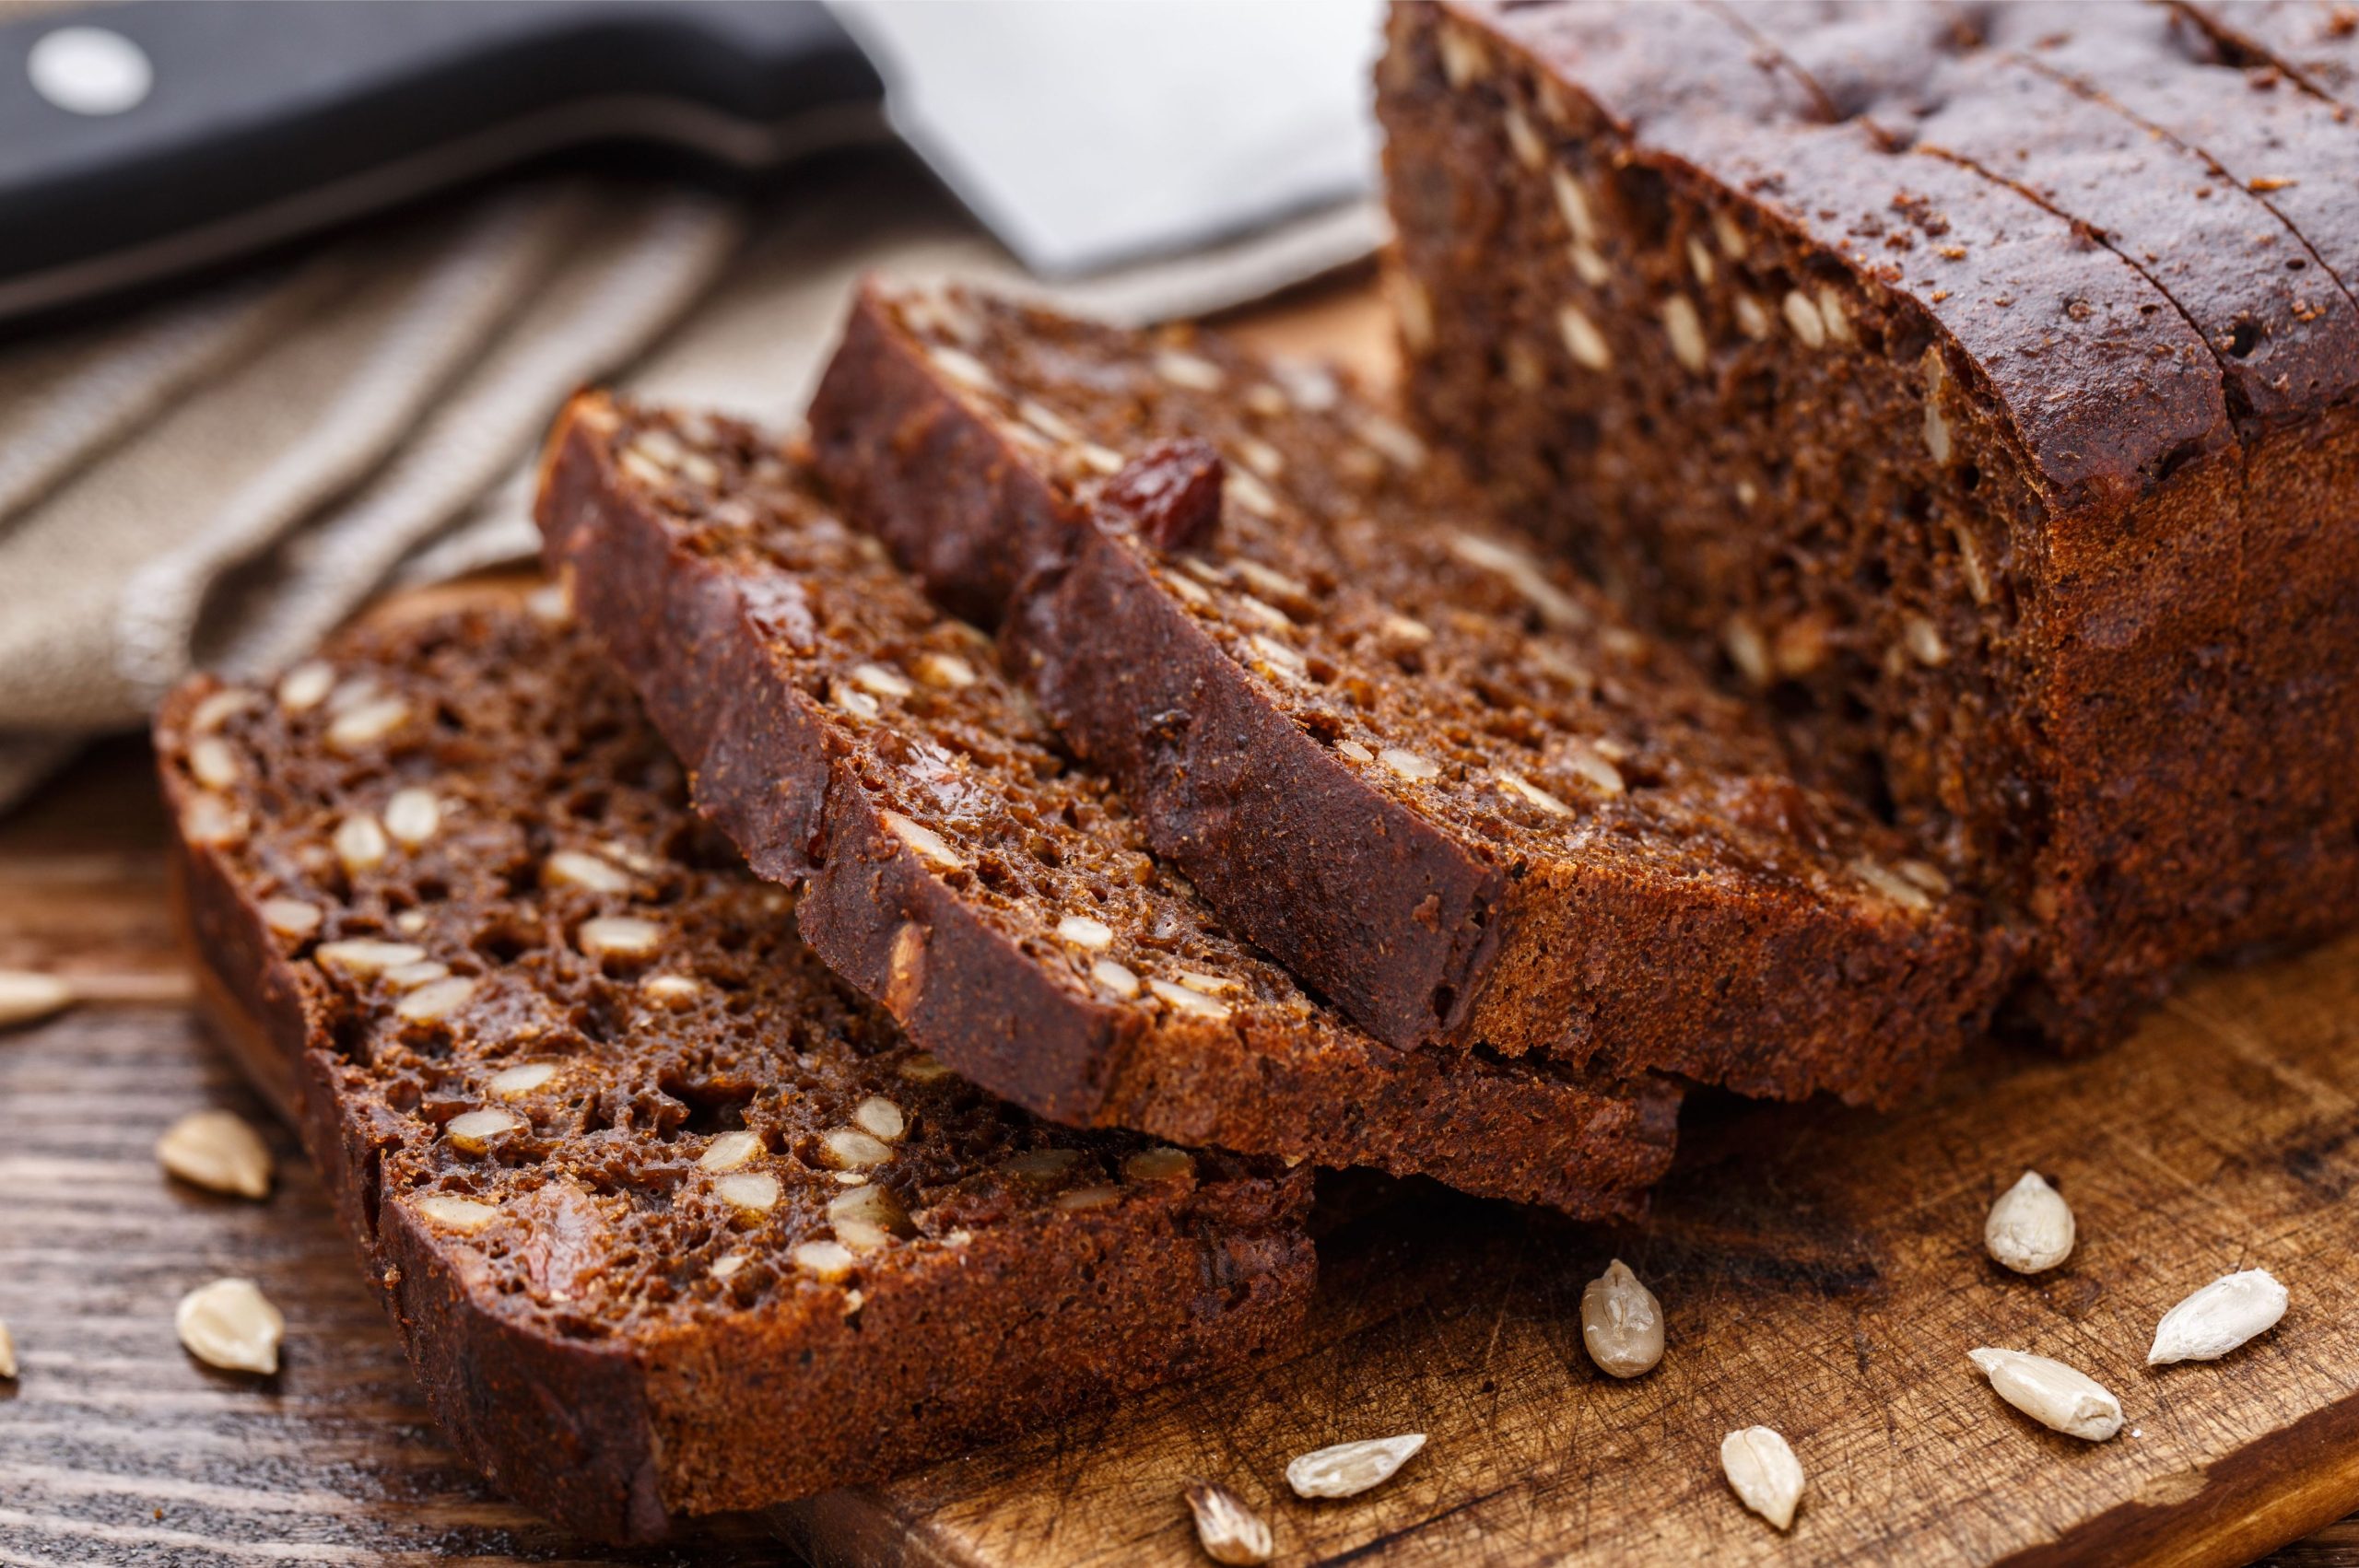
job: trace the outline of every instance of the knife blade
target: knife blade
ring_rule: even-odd
[[[49,12],[0,28],[0,322],[12,322],[217,263],[559,151],[616,143],[657,143],[735,170],[770,170],[822,147],[872,139],[898,129],[1018,257],[1045,276],[1094,276],[1119,310],[1124,293],[1170,310],[1233,302],[1365,253],[1378,239],[1365,91],[1375,0],[1310,0],[1278,7],[1220,0],[1105,6],[1019,0],[953,6],[629,0],[214,0],[205,6],[135,0],[83,11]]]
[[[1031,0],[953,6],[847,0],[835,10],[885,74],[891,123],[1035,274],[1068,278],[1226,240],[1365,198],[1373,186],[1376,156],[1368,83],[1380,32],[1377,0],[1214,0],[1097,6]]]

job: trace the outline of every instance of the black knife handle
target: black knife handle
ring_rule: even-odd
[[[765,168],[824,142],[882,134],[882,85],[868,61],[816,0],[734,4],[698,0],[301,0],[144,1],[23,19],[0,29],[0,317],[17,316],[200,266],[567,147],[607,140],[658,140],[739,167]],[[100,28],[134,43],[153,69],[152,88],[133,108],[109,114],[73,113],[37,92],[28,63],[42,37],[69,26]]]

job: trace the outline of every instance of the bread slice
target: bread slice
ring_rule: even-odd
[[[1636,1071],[1663,1069],[1751,1094],[1887,1103],[1904,1096],[1987,1018],[2003,965],[1965,897],[1862,813],[1797,786],[1775,740],[1667,649],[1629,630],[1596,594],[1494,526],[1452,468],[1327,375],[1265,365],[1203,333],[1124,333],[963,291],[900,296],[873,286],[863,293],[810,414],[816,461],[837,495],[939,591],[986,614],[1003,610],[1040,704],[1083,755],[1112,775],[1137,806],[1156,851],[1180,866],[1224,919],[1389,1043],[1440,1041]],[[1088,516],[1113,486],[1152,501],[1156,444],[1193,437],[1226,456],[1219,515],[1150,539],[1129,515]]]
[[[508,609],[346,637],[268,691],[197,678],[165,703],[155,730],[194,943],[213,989],[289,1065],[303,1133],[440,1420],[462,1451],[507,1492],[566,1527],[606,1539],[651,1539],[676,1515],[743,1509],[862,1481],[1163,1379],[1229,1368],[1283,1346],[1306,1307],[1315,1264],[1303,1227],[1309,1174],[1042,1123],[967,1087],[834,978],[796,939],[789,895],[757,879],[687,809],[681,770],[586,641]]]
[[[2033,940],[2021,1012],[2063,1045],[2100,1044],[2186,964],[2246,943],[2311,936],[2359,919],[2359,540],[2336,524],[2359,480],[2359,318],[2351,306],[2350,133],[2332,105],[2206,55],[2188,6],[1663,4],[1396,6],[1380,85],[1413,406],[1437,438],[1481,454],[1485,486],[1616,586],[1631,607],[1777,710],[1797,753],[1889,802],[1900,823]]]
[[[539,508],[552,565],[571,581],[581,614],[639,685],[651,716],[690,766],[697,802],[738,842],[761,875],[806,883],[801,930],[817,952],[958,1073],[1042,1115],[1253,1153],[1428,1175],[1464,1189],[1591,1214],[1627,1211],[1670,1160],[1677,1092],[1659,1078],[1622,1083],[1554,1063],[1506,1063],[1455,1050],[1391,1048],[1342,1022],[1226,931],[1183,882],[1157,863],[1118,795],[1065,759],[981,634],[937,611],[877,544],[827,510],[769,437],[730,421],[636,406],[595,393],[576,398],[551,435]]]

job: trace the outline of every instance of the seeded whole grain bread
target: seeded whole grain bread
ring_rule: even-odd
[[[2359,480],[2359,318],[2350,291],[2359,215],[2345,114],[2162,6],[1659,5],[1401,6],[1379,75],[1411,403],[1426,427],[1474,458],[1496,501],[1535,518],[1621,601],[1764,698],[1823,781],[1881,805],[2032,940],[2030,976],[2013,1010],[2067,1047],[2101,1043],[2179,966],[2228,947],[2318,934],[2359,912],[2359,551],[2344,521]]]
[[[651,1539],[676,1515],[748,1508],[866,1480],[1159,1380],[1234,1366],[1283,1343],[1305,1307],[1315,1265],[1303,1228],[1309,1174],[1044,1124],[966,1087],[833,977],[796,939],[789,895],[756,879],[686,806],[680,769],[588,643],[509,607],[345,637],[268,691],[194,680],[165,703],[155,731],[204,987],[295,1106],[304,1136],[441,1423],[463,1452],[510,1493],[568,1527],[607,1539]]]
[[[804,887],[798,918],[810,944],[947,1065],[985,1088],[1047,1116],[1251,1153],[1428,1175],[1469,1191],[1593,1214],[1630,1212],[1670,1160],[1678,1094],[1666,1080],[1603,1080],[1555,1063],[1496,1061],[1461,1051],[1388,1047],[1314,1004],[1284,972],[1231,939],[1185,884],[1147,853],[1140,827],[1100,778],[1071,766],[980,632],[935,609],[872,538],[839,521],[772,439],[738,423],[581,394],[551,433],[538,509],[551,561],[692,772],[696,803],[737,841],[758,873]]]
[[[938,594],[981,616],[1005,614],[1020,671],[1074,749],[1113,776],[1145,823],[1154,850],[1180,868],[1224,919],[1383,1039],[1403,1046],[1436,1040],[1634,1071],[1666,1070],[1750,1094],[1888,1103],[1904,1096],[1988,1017],[2004,958],[1944,878],[1858,812],[1799,786],[1767,730],[1661,645],[1630,631],[1597,595],[1495,526],[1450,466],[1325,371],[1265,365],[1207,334],[1122,333],[964,291],[902,293],[865,288],[810,412],[815,460],[836,495]],[[1215,497],[1176,525],[1150,517],[1176,486],[1209,486]]]

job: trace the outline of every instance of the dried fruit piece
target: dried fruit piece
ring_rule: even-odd
[[[1591,1359],[1602,1370],[1617,1378],[1636,1377],[1654,1368],[1661,1361],[1664,1346],[1664,1327],[1659,1301],[1619,1258],[1612,1260],[1603,1274],[1585,1286],[1581,1301],[1582,1339]]]
[[[0,970],[0,1029],[36,1022],[65,1009],[74,999],[71,988],[58,977],[26,971]]]
[[[1285,1477],[1298,1496],[1337,1498],[1359,1494],[1385,1481],[1425,1445],[1426,1435],[1419,1432],[1388,1438],[1350,1442],[1320,1449],[1296,1458],[1287,1467]]]
[[[1203,545],[1217,527],[1223,491],[1229,480],[1221,455],[1207,443],[1191,439],[1152,445],[1114,476],[1098,496],[1098,504],[1156,549],[1178,551]]]
[[[2160,1319],[2146,1362],[2151,1365],[2220,1359],[2282,1320],[2288,1305],[2288,1291],[2265,1270],[2248,1270],[2223,1276],[2183,1299]]]
[[[1183,1493],[1193,1515],[1198,1539],[1206,1555],[1218,1563],[1233,1565],[1265,1564],[1275,1552],[1270,1527],[1227,1488],[1200,1480],[1189,1482]]]
[[[1986,1221],[1984,1238],[1989,1254],[2002,1266],[2020,1273],[2036,1273],[2063,1263],[2075,1243],[2076,1231],[2073,1214],[2063,1198],[2037,1173],[2028,1171],[1993,1203]]]
[[[159,1163],[175,1177],[212,1191],[259,1199],[268,1196],[273,1174],[273,1160],[263,1140],[244,1119],[227,1110],[200,1110],[181,1117],[158,1140],[155,1147]]]
[[[2113,1394],[2078,1370],[2053,1359],[2005,1349],[1978,1348],[1968,1352],[1970,1360],[1987,1375],[1995,1391],[2010,1404],[2054,1430],[2095,1443],[2109,1439],[2119,1431],[2123,1419],[2120,1404]]]
[[[264,1297],[252,1280],[227,1277],[188,1293],[178,1305],[174,1319],[180,1340],[191,1354],[215,1367],[267,1375],[276,1373],[284,1327],[283,1315]]]
[[[1805,1484],[1804,1472],[1787,1440],[1776,1430],[1758,1425],[1725,1433],[1719,1450],[1724,1475],[1743,1504],[1782,1531],[1790,1528]]]

